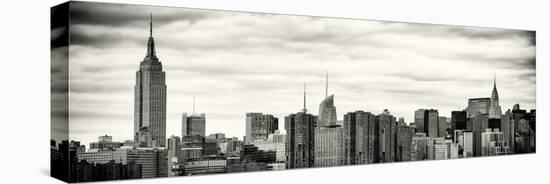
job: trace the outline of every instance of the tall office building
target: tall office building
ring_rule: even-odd
[[[295,114],[291,114],[285,117],[285,127],[287,134],[287,142],[286,146],[287,158],[286,164],[287,168],[304,168],[313,167],[314,163],[314,157],[315,151],[314,147],[315,129],[316,125],[317,117],[311,114],[304,112],[300,112]]]
[[[319,121],[315,130],[315,139],[314,143],[315,147],[314,166],[317,167],[322,167],[337,166],[344,165],[346,162],[345,156],[344,133],[344,128],[337,124],[337,119],[336,108],[334,105],[334,95],[328,96],[328,70],[326,74],[325,99],[319,104]]]
[[[364,164],[369,163],[374,163],[378,161],[378,123],[375,119],[377,117],[369,112],[359,111],[351,112],[344,115],[343,127],[344,129],[344,137],[346,165]]]
[[[488,127],[488,114],[481,114],[478,112],[473,115],[469,120],[469,122],[470,120],[472,125],[473,141],[473,157],[482,156],[481,149],[481,135]]]
[[[468,106],[466,109],[467,113],[467,117],[470,118],[476,114],[476,113],[483,114],[487,114],[489,113],[489,109],[491,102],[491,98],[472,98],[468,100]]]
[[[473,132],[471,131],[464,131],[463,134],[463,157],[473,157],[473,146],[474,148],[473,142],[474,144],[473,137]]]
[[[165,73],[162,69],[162,65],[156,55],[154,40],[152,34],[152,17],[151,15],[150,30],[150,35],[147,47],[147,53],[144,59],[140,64],[140,68],[136,73],[136,81],[134,99],[134,141],[140,143],[141,146],[150,147],[164,147],[166,139],[166,94]]]
[[[467,113],[464,109],[463,111],[452,111],[451,114],[451,124],[450,131],[448,131],[453,133],[452,137],[455,142],[456,142],[454,135],[455,130],[467,130]]]
[[[385,110],[378,116],[379,130],[379,154],[380,162],[394,162],[395,160],[396,137],[397,125],[396,118],[392,115],[390,113],[387,109],[383,109]]]
[[[291,114],[285,117],[285,129],[287,134],[286,139],[287,139],[286,144],[287,159],[285,163],[287,168],[306,168],[313,167],[315,159],[314,160],[315,151],[314,147],[315,131],[316,124],[318,120],[318,117],[311,114],[307,113],[306,104],[306,100],[305,83],[304,85],[304,106],[302,112]]]
[[[516,131],[515,144],[515,149],[514,153],[528,153],[535,152],[534,142],[535,136],[533,129],[530,127],[529,122],[528,120],[521,118],[517,123],[515,133]]]
[[[438,110],[434,109],[431,109],[427,110],[427,120],[428,120],[426,124],[427,125],[427,129],[425,128],[427,131],[427,136],[430,137],[441,137],[439,134],[439,115]]]
[[[440,116],[438,120],[438,127],[437,125],[438,133],[438,137],[445,137],[449,134],[447,134],[448,124],[448,118],[446,117]]]
[[[204,113],[197,114],[193,114],[189,117],[187,113],[183,113],[182,116],[182,137],[189,136],[200,136],[205,137],[205,123],[206,119]]]
[[[411,150],[412,140],[414,132],[414,128],[407,126],[399,125],[397,128],[397,144],[395,149],[396,153],[396,161],[410,161],[411,159]]]
[[[193,94],[193,111],[190,117],[187,113],[182,113],[182,139],[186,137],[187,136],[200,136],[204,138],[205,136],[205,125],[206,121],[205,114],[203,113],[196,113],[195,110],[195,94]]]
[[[325,99],[320,103],[319,108],[319,126],[332,126],[336,125],[337,121],[337,117],[336,108],[334,105],[334,95],[332,95],[328,96],[328,72],[327,70],[326,76],[326,80]]]
[[[167,139],[167,175],[170,177],[179,175],[176,171],[178,166],[179,161],[178,158],[177,158],[181,151],[180,146],[181,139],[177,136],[171,136],[171,137]]]
[[[427,133],[426,128],[428,127],[425,127],[425,123],[427,120],[427,118],[426,109],[419,109],[415,111],[414,122],[414,123],[416,126],[416,132],[421,133]]]
[[[417,128],[417,132],[426,133],[428,137],[438,137],[439,131],[439,115],[438,110],[434,109],[419,109],[415,111],[415,124]]]
[[[248,144],[254,141],[264,141],[268,139],[268,135],[273,134],[278,128],[278,119],[272,115],[268,114],[256,113],[246,113],[246,132],[245,130],[246,136],[245,143]]]
[[[345,164],[345,159],[344,134],[344,130],[341,126],[337,125],[327,126],[319,127],[315,128],[315,143],[314,141],[315,148],[314,167],[321,167],[340,166]]]
[[[511,152],[513,152],[515,148],[514,149],[515,138],[514,140],[515,135],[514,134],[515,130],[514,123],[513,115],[510,109],[508,109],[501,118],[501,123],[504,140],[509,147]]]
[[[491,98],[489,108],[489,112],[488,112],[490,120],[491,119],[500,119],[502,114],[501,107],[499,104],[499,98],[496,85],[496,77],[495,75],[494,82]]]
[[[513,123],[515,128],[514,131],[515,138],[514,153],[524,153],[535,152],[536,148],[536,111],[532,110],[528,111],[520,108],[519,104],[515,104],[512,111]]]

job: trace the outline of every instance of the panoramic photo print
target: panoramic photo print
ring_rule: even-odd
[[[535,31],[306,16],[120,4],[81,2],[69,2],[51,8],[51,176],[67,182],[82,182],[260,171],[467,158],[532,153],[536,152],[536,54]]]

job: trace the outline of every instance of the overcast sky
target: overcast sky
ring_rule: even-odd
[[[70,74],[70,138],[87,144],[101,135],[108,134],[120,141],[132,138],[135,74],[146,53],[146,45],[149,32],[149,13],[153,13],[153,29],[157,52],[166,73],[167,95],[167,136],[181,134],[181,113],[192,111],[192,94],[196,93],[196,112],[206,113],[206,134],[222,132],[229,136],[245,136],[245,112],[260,112],[272,114],[279,118],[279,128],[284,130],[284,116],[299,111],[303,105],[303,83],[307,83],[307,109],[317,116],[318,107],[324,96],[325,71],[329,71],[329,93],[334,95],[339,120],[343,119],[344,112],[363,110],[378,114],[387,108],[395,117],[404,117],[407,123],[413,121],[414,110],[421,108],[436,108],[441,115],[450,117],[450,111],[465,109],[468,98],[490,97],[495,73],[503,112],[517,102],[526,109],[535,108],[535,32],[515,30],[450,26],[298,16],[126,5],[73,3],[71,17]]]

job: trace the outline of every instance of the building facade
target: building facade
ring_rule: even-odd
[[[489,107],[491,103],[491,98],[472,98],[468,100],[468,105],[466,109],[467,113],[467,117],[469,118],[473,117],[476,113],[483,114],[488,114],[489,112]]]
[[[278,128],[278,118],[274,117],[273,115],[260,113],[246,113],[246,128],[245,132],[246,134],[246,138],[245,143],[247,144],[254,141],[264,141],[268,139],[268,135],[273,134]]]
[[[286,138],[286,167],[290,169],[291,168],[306,168],[313,167],[314,165],[315,148],[314,144],[315,138],[315,130],[318,117],[308,113],[306,111],[293,114],[291,114],[285,117],[285,127],[287,135]]]
[[[344,115],[343,127],[344,131],[345,159],[346,165],[351,165],[360,164],[373,163],[377,162],[379,157],[378,133],[378,124],[377,117],[369,112],[361,111],[356,111],[354,112],[349,112]]]
[[[397,123],[396,118],[392,115],[390,113],[386,108],[378,117],[379,129],[378,133],[379,137],[378,139],[379,143],[379,154],[378,152],[380,162],[394,162],[396,154],[395,148],[396,148]]]
[[[136,149],[128,150],[128,155],[127,159],[129,163],[132,163],[136,164],[141,165],[141,177],[143,178],[164,177],[168,177],[167,170],[168,170],[167,165],[168,162],[167,157],[167,150],[163,149],[141,148]]]
[[[197,114],[193,114],[189,117],[187,113],[183,113],[182,116],[182,137],[189,136],[200,136],[205,137],[205,124],[206,120],[205,115],[204,113]]]
[[[509,148],[504,138],[503,133],[499,131],[501,130],[496,129],[492,130],[493,129],[487,129],[482,133],[481,138],[482,156],[488,156],[501,155],[508,154],[509,152]]]
[[[395,160],[398,162],[403,161],[410,161],[411,159],[412,140],[414,133],[414,128],[405,125],[405,126],[402,125],[397,127],[397,136],[396,141],[397,141],[395,150],[396,152],[396,156]]]
[[[315,140],[314,144],[315,146],[314,167],[321,167],[340,166],[345,164],[345,159],[344,134],[344,130],[341,126],[337,125],[329,126],[317,127],[315,130]]]
[[[473,126],[472,130],[473,136],[473,157],[482,156],[482,152],[481,141],[482,134],[488,127],[488,114],[481,114],[478,112],[473,115],[469,120]]]
[[[417,133],[413,135],[411,145],[411,160],[415,161],[424,160],[428,159],[428,138],[426,135],[426,133]]]
[[[415,111],[415,124],[417,128],[417,132],[424,133],[429,137],[438,137],[439,131],[439,115],[438,110],[434,109],[419,109]]]

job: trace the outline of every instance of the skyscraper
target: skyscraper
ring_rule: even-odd
[[[471,157],[474,155],[473,152],[473,146],[474,148],[473,141],[473,132],[471,131],[464,131],[463,134],[463,157]]]
[[[200,136],[205,137],[205,122],[206,120],[204,112],[199,114],[195,113],[195,96],[193,93],[193,113],[189,117],[187,113],[183,113],[182,116],[182,139],[186,136]]]
[[[134,100],[134,141],[140,143],[141,146],[152,147],[165,147],[166,131],[166,94],[165,73],[162,69],[162,65],[156,55],[154,40],[152,34],[152,16],[151,14],[150,29],[150,36],[148,40],[146,56],[140,64],[140,68],[136,73],[136,80]]]
[[[415,111],[415,124],[417,128],[417,132],[426,133],[428,137],[438,137],[439,133],[439,114],[437,109],[419,109]]]
[[[439,134],[439,115],[438,110],[434,109],[430,109],[428,110],[427,111],[427,120],[428,120],[425,125],[425,129],[428,131],[426,132],[428,137],[440,137]],[[427,128],[426,126],[427,124]]]
[[[396,136],[397,126],[396,118],[392,115],[390,113],[387,109],[383,109],[385,110],[378,116],[379,128],[379,154],[380,162],[391,162],[395,161]]]
[[[491,98],[472,98],[468,100],[468,106],[466,109],[467,113],[467,117],[470,118],[476,113],[484,114],[488,114],[489,113],[489,109],[491,102]]]
[[[345,164],[345,159],[344,134],[344,130],[341,126],[337,125],[327,126],[319,127],[315,128],[315,143],[314,141],[315,148],[314,167],[320,167],[339,166]]]
[[[467,130],[467,114],[465,110],[461,111],[452,111],[451,114],[451,125],[450,130],[453,140],[457,141],[456,140],[454,134],[455,130]]]
[[[443,116],[439,116],[437,130],[438,128],[438,137],[446,137],[447,135],[448,122],[448,118]]]
[[[427,117],[426,110],[424,109],[419,109],[415,111],[415,113],[414,122],[416,126],[416,131],[420,133],[427,133],[425,125],[426,120],[427,122]]]
[[[499,104],[499,98],[496,85],[496,77],[495,75],[494,82],[491,98],[489,108],[489,118],[492,119],[500,119],[502,114],[501,108]]]
[[[190,116],[187,115],[187,113],[183,113],[182,116],[182,137],[189,136],[198,136],[205,137],[205,122],[206,118],[204,113],[198,114],[193,114]]]
[[[177,167],[179,162],[180,162],[177,157],[180,153],[180,144],[181,140],[179,137],[175,136],[171,136],[171,137],[167,139],[168,144],[167,147],[167,174],[169,177],[178,175],[178,173],[174,171]]]
[[[438,137],[439,133],[439,114],[437,109],[419,109],[415,111],[415,124],[417,128],[417,132],[424,133],[429,137]]]
[[[315,159],[314,158],[315,152],[314,145],[315,133],[315,129],[318,119],[318,117],[311,114],[307,113],[306,104],[306,100],[305,83],[304,85],[304,106],[302,112],[291,114],[285,117],[285,128],[287,136],[286,137],[286,151],[287,153],[286,168],[306,168],[313,167]]]
[[[375,163],[378,159],[378,125],[374,115],[369,112],[359,111],[349,112],[344,115],[344,119],[343,123],[344,133],[345,155],[347,165],[363,164],[370,163]]]
[[[473,126],[472,130],[473,136],[473,156],[477,157],[478,156],[482,156],[481,151],[481,135],[485,130],[488,126],[488,115],[486,114],[481,114],[478,112],[473,115],[469,120]]]
[[[320,103],[319,108],[319,125],[322,126],[331,126],[336,125],[337,119],[336,107],[334,105],[334,95],[332,95],[328,96],[328,72],[327,70],[326,76],[326,80],[325,99]]]
[[[410,161],[411,159],[411,148],[414,131],[414,128],[407,126],[399,125],[397,128],[397,144],[395,150],[396,148],[396,161]]]
[[[510,151],[514,151],[514,142],[515,144],[514,137],[515,128],[514,125],[513,115],[510,109],[508,109],[501,118],[501,123],[504,140],[509,147],[510,149]]]
[[[272,115],[268,114],[256,113],[246,113],[246,139],[244,143],[249,144],[254,141],[264,141],[268,139],[268,135],[275,133],[276,130],[278,130],[278,119]]]

